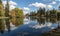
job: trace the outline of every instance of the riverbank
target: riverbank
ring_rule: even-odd
[[[56,29],[55,29],[48,32],[42,35],[43,36],[60,36],[60,28]]]

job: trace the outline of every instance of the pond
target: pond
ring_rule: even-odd
[[[40,35],[49,31],[53,29],[55,29],[59,27],[60,25],[60,19],[56,18],[47,18],[43,17],[39,18],[33,17],[27,17],[23,18],[17,18],[5,19],[0,19],[0,36],[40,36]]]

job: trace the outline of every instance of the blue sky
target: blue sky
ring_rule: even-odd
[[[24,13],[29,13],[27,12],[33,11],[39,9],[39,7],[49,9],[56,8],[57,9],[60,3],[60,0],[9,0],[15,3],[17,5],[15,6],[16,5],[12,4],[16,7],[24,9]]]

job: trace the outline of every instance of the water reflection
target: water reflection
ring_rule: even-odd
[[[21,31],[18,32],[21,32],[17,35],[26,36],[24,35],[29,36],[37,36],[42,34],[43,33],[50,31],[50,30],[58,28],[58,22],[57,18],[48,18],[44,17],[46,18],[42,17],[40,18],[34,17],[28,17],[30,18],[26,18],[30,21],[30,23],[27,24],[29,25],[23,25],[20,30],[20,27],[17,29]],[[28,33],[29,34],[24,34],[24,33]],[[37,20],[37,24],[36,22]],[[35,22],[33,22],[33,21],[34,21]],[[31,22],[31,21],[32,21],[32,22]]]
[[[45,18],[38,18],[37,20],[39,24],[45,24]]]
[[[23,24],[23,18],[13,18],[11,19],[0,19],[0,32],[3,33],[5,32],[3,31],[7,31],[10,32],[10,31],[15,29],[19,26]]]
[[[16,22],[16,18],[12,18],[11,21],[11,22],[14,26]]]
[[[42,28],[47,26],[49,26],[47,27],[52,26],[52,24],[56,24],[60,25],[59,20],[58,21],[59,17],[58,19],[56,18],[50,18],[42,17],[40,18],[32,17],[31,16],[30,21],[31,19],[35,21],[36,19],[37,21],[39,23],[34,26],[31,27],[38,29],[36,28]],[[58,27],[59,27],[59,26],[58,25]],[[53,29],[53,28],[52,27],[52,29]]]
[[[42,17],[38,18],[34,17],[30,17],[30,20],[33,20],[34,22],[36,19],[39,24],[45,24],[46,22],[57,23],[59,20],[60,22],[60,18],[50,18]]]
[[[0,19],[0,32],[3,33],[4,33],[5,26],[4,21],[4,19]]]
[[[8,30],[9,33],[10,29],[10,19],[6,19],[5,21],[6,23],[6,27]]]
[[[50,22],[55,23],[57,23],[58,22],[57,18],[50,18]]]
[[[27,32],[28,33],[30,34],[32,33],[32,34],[34,33],[37,34],[37,33],[42,33],[52,29],[54,29],[57,28],[58,25],[58,28],[60,28],[60,18],[46,18],[46,17],[40,17],[40,18],[37,18],[37,17],[25,17],[25,18],[11,18],[11,19],[0,19],[0,32],[3,33],[7,31],[8,32],[12,33],[12,34],[15,34],[16,36],[17,32],[22,32],[23,33]],[[27,25],[27,24],[29,24]],[[20,26],[21,26],[21,27]],[[11,32],[12,31],[12,32]],[[36,32],[36,33],[35,33]],[[8,34],[9,34],[9,33]]]
[[[15,26],[18,26],[23,24],[23,18],[16,18],[16,22]]]

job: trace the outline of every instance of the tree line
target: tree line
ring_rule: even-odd
[[[60,11],[59,10],[60,10],[60,6],[59,5],[58,10],[56,9],[54,8],[50,10],[48,9],[47,11],[46,8],[40,8],[36,11],[29,12],[31,13],[29,14],[25,14],[29,16],[41,17],[58,17],[59,19],[60,15]]]
[[[10,8],[9,4],[9,0],[5,0],[8,2],[5,3],[7,3],[4,8],[4,5],[2,4],[2,0],[0,0],[0,17],[23,17],[24,16],[23,11],[22,9],[16,7],[16,8],[11,10],[10,12],[9,8],[10,10],[9,6]]]

